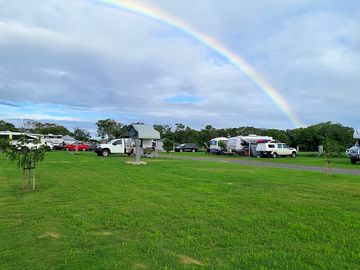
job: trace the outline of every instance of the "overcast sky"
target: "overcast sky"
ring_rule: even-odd
[[[99,119],[112,118],[124,123],[138,122],[170,124],[181,123],[197,128],[210,124],[216,127],[234,127],[247,125],[270,128],[294,128],[292,122],[257,85],[223,57],[183,32],[157,21],[127,11],[106,6],[95,0],[0,0],[0,119],[11,120],[20,123],[23,118],[58,122],[70,128],[79,127],[94,129],[93,123]],[[331,0],[220,0],[151,0],[148,4],[180,19],[199,31],[215,39],[244,59],[279,91],[305,126],[323,121],[332,121],[355,127],[359,127],[360,89],[360,5],[358,0],[335,1]]]

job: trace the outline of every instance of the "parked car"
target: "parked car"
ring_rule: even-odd
[[[288,146],[287,144],[279,142],[267,142],[265,143],[259,143],[256,148],[256,150],[260,155],[261,156],[266,156],[276,158],[280,156],[290,156],[295,159],[297,152],[297,150]]]
[[[359,162],[360,160],[360,129],[356,130],[355,129],[353,136],[354,139],[357,140],[356,144],[348,149],[347,150],[347,154],[350,159],[352,164],[356,164],[358,160]]]
[[[77,146],[77,150],[80,151],[89,151],[90,147],[88,144],[82,143],[78,143]],[[76,149],[76,144],[68,144],[63,147],[65,149],[63,150],[70,151],[75,151]]]
[[[132,139],[126,138],[118,138],[120,139],[115,139],[108,142],[107,143],[98,145],[94,150],[94,151],[98,156],[102,156],[107,157],[111,154],[126,154],[130,155],[133,153],[134,149],[134,142]]]
[[[198,150],[198,148],[196,144],[192,143],[186,143],[179,145],[175,147],[175,151],[178,152],[197,152]]]
[[[355,145],[349,149],[348,149],[347,153],[350,159],[352,164],[356,164],[358,160],[359,162],[360,160],[360,145],[358,144]]]

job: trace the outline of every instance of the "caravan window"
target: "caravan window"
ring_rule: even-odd
[[[0,137],[0,139],[9,139],[9,135],[7,134],[1,134]]]
[[[270,144],[269,143],[268,148],[275,148],[275,145],[274,144]]]
[[[217,145],[217,141],[216,140],[212,140],[211,142],[210,140],[210,145]]]

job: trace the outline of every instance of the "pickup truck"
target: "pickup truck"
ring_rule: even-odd
[[[134,149],[134,142],[132,139],[126,138],[122,138],[118,139],[115,139],[108,142],[107,143],[98,145],[94,150],[94,151],[98,156],[102,156],[107,157],[111,154],[126,154],[130,156],[133,153]]]
[[[295,158],[297,153],[297,150],[288,146],[287,144],[279,142],[268,142],[264,143],[259,143],[256,148],[256,150],[260,155],[261,156],[267,156],[271,157],[276,158],[280,156],[289,156],[293,158]]]

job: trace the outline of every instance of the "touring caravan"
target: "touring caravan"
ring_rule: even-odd
[[[62,149],[65,143],[65,142],[62,135],[57,135],[49,134],[47,135],[43,135],[42,141],[49,143],[51,143],[54,147],[56,149]]]
[[[247,151],[250,147],[250,154],[256,156],[256,144],[260,142],[266,142],[271,141],[274,139],[272,137],[266,136],[251,135],[253,134],[246,136],[238,136],[229,138],[227,146],[227,151],[241,155],[242,155],[246,149]]]
[[[19,149],[26,147],[31,149],[34,148],[36,149],[42,146],[46,146],[49,150],[53,150],[53,146],[51,143],[45,142],[44,142],[42,138],[34,134],[30,134],[18,132],[3,131],[1,132],[0,133],[0,139],[4,139],[9,141],[11,145]],[[22,141],[23,138],[26,141]]]
[[[210,141],[210,153],[215,154],[222,154],[227,149],[222,149],[221,147],[221,143],[224,143],[226,146],[228,142],[228,138],[224,137],[217,137],[219,138],[215,138]],[[220,142],[220,146],[219,144]]]

